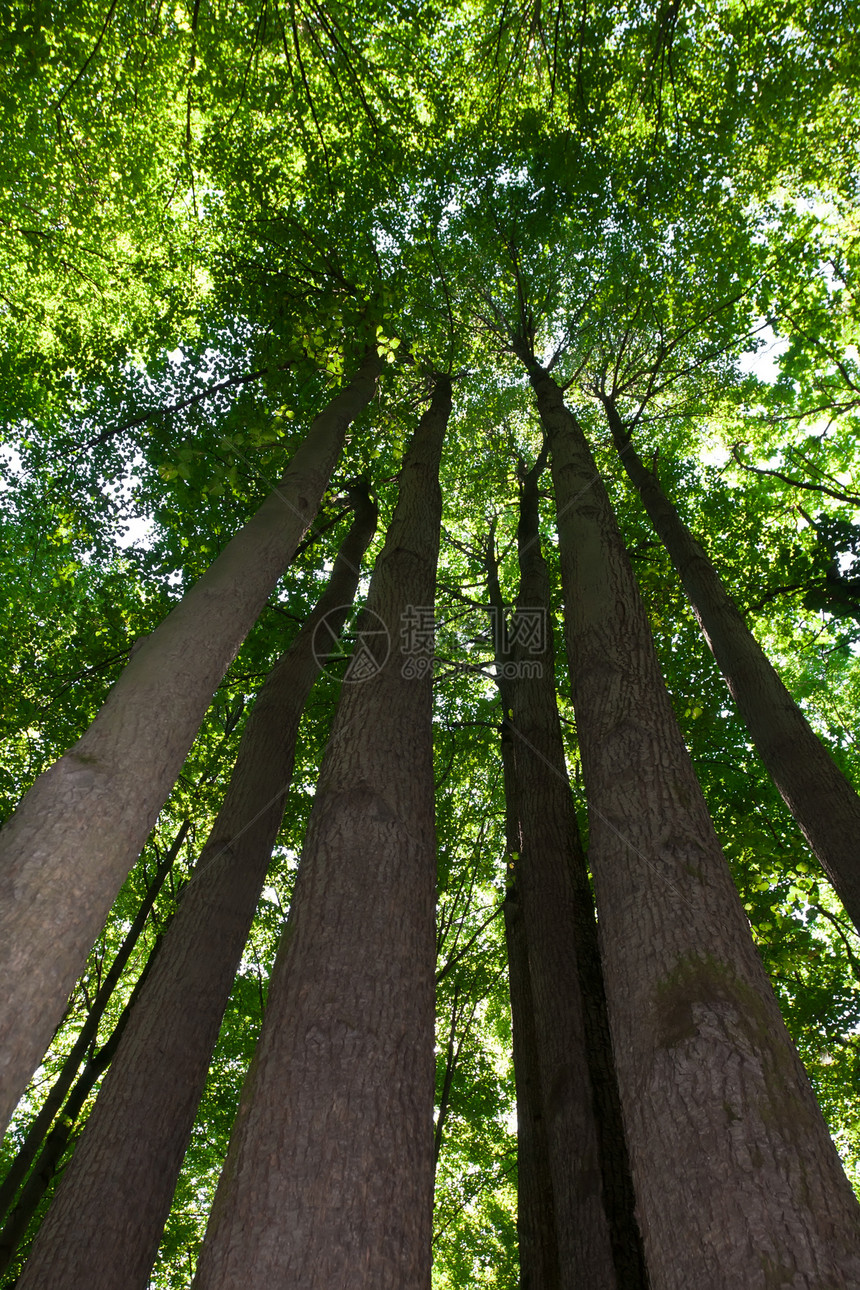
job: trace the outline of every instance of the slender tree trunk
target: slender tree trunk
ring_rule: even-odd
[[[517,874],[529,960],[563,1285],[623,1286],[627,1290],[645,1285],[641,1246],[633,1212],[633,1195],[614,1074],[588,875],[567,774],[556,699],[548,572],[539,544],[538,483],[545,461],[542,453],[531,472],[522,472],[518,549],[521,576],[513,646],[516,673],[510,682],[510,712],[522,845]]]
[[[517,1109],[517,1224],[521,1290],[561,1290],[562,1285],[546,1121],[543,1110],[538,1049],[526,935],[517,880],[518,866],[523,847],[516,779],[513,736],[509,717],[512,701],[510,682],[501,673],[497,681],[502,705],[501,746],[506,812],[507,889],[504,904],[504,911],[512,1026],[512,1043]],[[510,661],[509,653],[498,638],[504,634],[504,607],[500,592],[495,599],[491,591],[491,603],[496,611],[495,630],[497,635],[496,662],[498,667]],[[495,571],[489,576],[499,588]]]
[[[399,500],[371,581],[362,645],[347,676],[323,765],[288,922],[274,968],[265,1023],[243,1094],[195,1279],[196,1290],[266,1290],[273,1285],[380,1290],[429,1290],[433,1178],[435,855],[431,711],[432,658],[409,650],[432,642],[409,638],[417,620],[432,616],[441,509],[439,459],[452,399],[449,378],[437,376],[431,405],[417,428],[402,466]]]
[[[473,993],[467,993],[461,1001],[458,984],[454,984],[449,1034],[446,1052],[445,1070],[438,1105],[433,1144],[434,1174],[437,1169],[451,1107],[450,1096],[454,1078],[464,1046],[475,1020],[479,1007],[486,997],[487,991],[483,989],[480,995],[474,992],[475,983],[473,978]],[[493,980],[502,975],[500,971]]]
[[[439,1100],[434,1136],[434,1174],[437,1167],[443,1140],[445,1125],[450,1105],[450,1092],[458,1057],[457,1032],[459,989],[455,983],[451,1008],[451,1017],[446,1054],[445,1072]]]
[[[508,886],[504,909],[512,1019],[513,1053],[517,1108],[517,1224],[521,1290],[559,1290],[562,1285],[545,1120],[542,1111],[539,1076],[538,1043],[534,1020],[525,933],[516,885]]]
[[[0,834],[0,1121],[4,1126],[45,1048],[99,930],[178,773],[214,691],[314,517],[349,425],[372,397],[379,366],[374,354],[317,418],[274,491],[189,592],[136,651],[87,732],[76,745],[38,779]]]
[[[506,669],[514,662],[508,639],[507,612],[499,581],[494,533],[491,529],[485,564],[497,686],[501,703],[500,748],[503,772],[506,824],[507,884],[504,911],[512,1027],[512,1046],[517,1106],[517,1225],[521,1290],[561,1290],[562,1283],[547,1130],[541,1087],[538,1034],[536,1028],[527,939],[519,890],[519,867],[524,845],[516,770],[516,754],[513,727],[514,682]]]
[[[336,641],[353,600],[363,555],[376,529],[377,509],[366,493],[353,492],[356,515],[322,597],[295,640],[270,673],[251,712],[223,804],[144,991],[140,995],[119,1049],[18,1285],[87,1290],[144,1289],[148,1283],[223,1016],[280,827],[292,773],[299,720],[320,667],[316,655]]]
[[[621,1096],[649,1274],[655,1290],[798,1287],[832,1290],[860,1285],[860,1213],[751,940],[750,930],[710,820],[661,677],[644,607],[607,497],[580,426],[564,404],[561,390],[522,345],[520,349],[537,396],[540,415],[551,442],[573,693],[590,813],[590,857],[596,885],[603,962]]]
[[[526,895],[533,887],[545,930],[555,921],[558,944],[572,937],[581,994],[585,1052],[598,1135],[602,1196],[619,1290],[641,1290],[647,1283],[641,1237],[635,1215],[635,1199],[621,1109],[589,874],[569,783],[556,696],[555,666],[549,574],[540,546],[538,482],[544,466],[540,460],[523,479],[518,536],[520,571],[519,614],[539,609],[546,625],[542,651],[538,655],[521,640],[514,651],[520,664],[541,662],[537,673],[517,679],[514,704],[516,761],[524,831],[527,826],[535,842],[525,849]],[[566,848],[553,854],[550,847],[553,837],[570,839]],[[536,925],[532,936],[540,946],[545,932]],[[552,991],[553,969],[546,965],[547,990]],[[529,850],[541,861],[528,865]],[[551,831],[545,826],[548,819],[555,819]],[[570,920],[559,918],[562,906]],[[551,891],[558,894],[558,905],[553,901]]]
[[[77,1120],[95,1084],[110,1064],[119,1044],[135,1003],[156,960],[163,941],[159,936],[127,1002],[122,1011],[108,1040],[88,1060],[81,1071],[59,1117],[45,1139],[43,1147],[15,1205],[12,1209],[0,1235],[0,1275],[9,1266],[45,1194],[49,1189],[68,1146]]]
[[[613,401],[605,400],[606,415],[623,465],[674,565],[706,639],[767,770],[835,888],[856,928],[860,931],[860,798],[821,743],[748,627],[703,548],[697,542],[662,489],[658,478],[639,458]]]
[[[97,1033],[105,1009],[142,932],[150,912],[188,831],[189,821],[184,821],[170,847],[160,862],[137,913],[98,990],[77,1039],[62,1066],[43,1104],[34,1118],[0,1188],[0,1216],[5,1215],[14,1200],[15,1195],[55,1118]]]

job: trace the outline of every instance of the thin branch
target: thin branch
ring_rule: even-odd
[[[85,442],[81,448],[81,452],[106,442],[117,436],[142,425],[151,419],[158,416],[169,417],[216,395],[226,389],[240,387],[258,380],[272,372],[285,371],[293,365],[291,360],[273,367],[266,367],[253,372],[229,378],[208,387],[198,394],[190,396],[171,405],[150,410],[115,427],[104,431],[99,435]]]
[[[435,981],[438,985],[444,978],[464,957],[486,927],[495,920],[502,911],[504,902],[502,900],[494,909],[460,950],[449,958],[435,976]]]
[[[113,0],[94,47],[73,80],[62,93],[54,105],[54,109],[58,114],[64,100],[81,79],[92,61],[97,55],[114,15],[117,5],[117,0]]]
[[[734,445],[732,449],[732,455],[739,466],[746,472],[776,478],[798,489],[817,492],[830,497],[860,507],[860,496],[831,489],[823,485],[795,479],[779,471],[775,470],[755,467],[743,461],[740,455],[740,445]]]

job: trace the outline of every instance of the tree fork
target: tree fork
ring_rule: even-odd
[[[520,338],[516,349],[526,365],[551,445],[572,685],[590,816],[590,857],[596,885],[602,955],[621,1096],[649,1275],[655,1290],[723,1290],[727,1285],[764,1290],[777,1284],[833,1290],[860,1283],[860,1212],[750,937],[750,929],[714,832],[660,673],[645,612],[611,507],[580,425],[564,404],[562,392]]]
[[[746,623],[704,549],[693,536],[662,487],[656,473],[647,468],[635,450],[612,398],[602,399],[614,441],[625,470],[672,561],[704,635],[765,766],[774,783],[834,887],[855,927],[860,931],[860,798],[809,724]]]
[[[224,802],[163,943],[158,962],[137,1002],[119,1050],[19,1282],[19,1287],[62,1285],[64,1290],[132,1290],[147,1287],[220,1027],[280,827],[292,775],[299,721],[319,671],[317,631],[323,627],[327,648],[339,635],[355,595],[362,558],[377,526],[377,508],[364,486],[351,491],[356,516],[338,555],[326,589],[290,648],[281,656],[261,688],[245,728]]]
[[[347,427],[372,398],[380,365],[373,351],[347,385],[316,418],[275,489],[204,574],[133,655],[92,724],[77,744],[37,780],[0,834],[0,1122],[4,1126],[44,1050],[106,915],[172,786],[216,688],[315,515],[342,446]]]

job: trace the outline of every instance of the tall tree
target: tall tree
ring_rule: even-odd
[[[531,471],[521,470],[517,550],[520,569],[515,657],[524,674],[516,678],[512,705],[518,786],[524,843],[520,863],[524,903],[536,905],[540,913],[531,917],[529,941],[535,961],[543,959],[549,940],[555,941],[555,954],[570,954],[570,942],[575,944],[576,981],[582,998],[582,1033],[597,1136],[598,1164],[617,1284],[632,1289],[646,1282],[611,1042],[593,902],[585,856],[569,785],[555,691],[555,664],[549,574],[541,547],[538,488],[547,444]],[[554,1032],[540,1043],[541,1063],[546,1066],[561,1027],[553,1026],[549,1004],[546,1022]],[[560,970],[544,961],[541,972],[548,1000],[558,988]],[[537,652],[528,640],[536,611],[544,618],[544,633]],[[564,1071],[570,1056],[559,1046],[559,1069]],[[550,1091],[563,1081],[557,1075],[545,1081]]]
[[[541,550],[538,487],[549,447],[546,443],[530,471],[521,462],[517,548],[520,577],[509,678],[500,685],[512,747],[507,777],[518,811],[520,848],[513,867],[522,914],[537,1043],[541,1111],[544,1119],[553,1184],[553,1200],[563,1284],[644,1285],[644,1271],[615,1076],[588,874],[566,768],[556,698],[548,570]]]
[[[138,999],[117,1055],[19,1282],[23,1286],[60,1280],[67,1285],[144,1287],[148,1281],[222,1018],[270,861],[289,790],[300,718],[320,667],[339,634],[352,604],[364,552],[376,528],[377,508],[360,482],[351,491],[356,517],[339,552],[326,589],[298,635],[264,682],[245,728],[224,802],[160,951],[156,965]]]
[[[325,757],[288,921],[274,971],[264,1027],[247,1081],[194,1283],[196,1287],[263,1287],[275,1279],[310,1284],[355,1284],[382,1290],[429,1287],[433,1168],[432,1116],[435,851],[431,723],[432,625],[441,504],[438,466],[451,406],[451,379],[435,374],[432,397],[404,457],[397,505],[374,570],[366,608],[365,639],[347,677]]]
[[[856,5],[758,1],[630,8],[529,3],[312,1],[245,7],[32,2],[3,26],[0,360],[4,445],[0,452],[0,540],[3,718],[0,764],[1,815],[92,721],[134,638],[146,636],[214,558],[282,472],[282,435],[292,407],[319,408],[326,382],[352,370],[348,343],[371,320],[396,402],[416,364],[447,368],[455,337],[466,369],[441,476],[444,508],[443,582],[468,598],[476,568],[463,558],[497,516],[503,585],[512,585],[516,480],[495,428],[506,423],[524,457],[538,453],[526,382],[512,378],[496,337],[474,321],[477,301],[503,297],[512,254],[543,319],[539,361],[571,390],[609,363],[632,397],[651,392],[649,421],[664,456],[698,457],[726,433],[790,480],[814,462],[826,527],[858,496],[856,120]],[[450,968],[439,981],[436,1253],[438,1289],[508,1290],[515,1278],[513,1072],[498,919],[505,850],[493,682],[481,637],[441,625],[436,697],[440,936]],[[850,1094],[857,1082],[860,1006],[851,967],[860,950],[756,761],[663,557],[622,488],[616,497],[678,719],[692,749],[756,938],[848,1169],[860,1181],[860,1122]],[[669,1178],[666,1154],[697,1115],[711,1133],[716,1072],[748,1078],[774,1011],[761,1003],[743,925],[709,841],[705,869],[721,894],[702,913],[693,842],[668,838],[680,871],[659,897],[661,852],[637,864],[598,823],[596,862],[605,948],[616,967],[630,944],[630,993],[615,989],[661,1101],[637,1098],[631,1046],[621,1044],[648,1204],[675,1215],[680,1198],[713,1217],[713,1247],[741,1262],[747,1230],[732,1211],[698,1207],[709,1152],[679,1151]],[[833,604],[784,594],[783,583],[801,583],[812,538],[790,493],[748,541],[764,495],[745,478],[731,509],[712,469],[689,475],[700,533],[728,587],[743,558],[743,581],[764,585],[758,632],[791,691],[856,780],[860,662]],[[152,1282],[161,1290],[188,1285],[259,1016],[294,873],[276,862],[236,981]],[[281,648],[275,625],[308,614],[306,565],[267,604],[217,690],[164,812],[205,838],[225,787],[216,751]],[[626,766],[626,743],[646,740],[635,714],[594,753],[594,722],[584,744],[594,809],[594,765],[620,747],[612,812],[623,807],[655,847],[679,741],[658,702],[644,771]],[[732,941],[707,1008],[678,982],[690,965],[665,949],[689,884],[705,946],[724,910]],[[385,511],[392,505],[402,448],[396,415],[389,434],[359,421],[344,442],[344,474],[373,473]],[[309,705],[284,845],[299,850],[332,711],[327,690]],[[641,617],[617,625],[593,667],[620,699],[646,670]],[[11,1160],[43,1078],[52,1078],[75,1041],[71,1018],[62,1022],[2,1150]],[[785,1095],[775,1074],[764,1104],[767,1128],[811,1122],[787,1059]],[[786,352],[773,390],[743,377],[764,318]],[[740,978],[752,1048],[693,1038],[695,1024],[741,1024],[727,995]],[[665,1045],[655,1056],[644,1030],[656,980],[662,990]],[[568,765],[579,792],[583,768],[562,683],[559,694]],[[326,996],[317,1030],[341,1025],[349,987]],[[133,913],[122,895],[103,933],[117,946]],[[752,1112],[715,1143],[719,1149],[752,1141]],[[130,814],[141,802],[132,774],[116,782]],[[683,776],[679,790],[700,827],[700,801]],[[156,703],[150,717],[168,729],[174,714]],[[463,601],[439,602],[449,624]]]
[[[656,1288],[723,1284],[730,1280],[763,1290],[778,1276],[787,1281],[848,1285],[860,1275],[860,1213],[751,940],[746,918],[715,835],[661,676],[649,628],[621,536],[583,431],[563,401],[562,391],[534,356],[528,330],[514,340],[527,370],[552,453],[571,681],[589,805],[589,853],[596,885],[603,959],[618,1075],[649,1275]]]
[[[860,859],[857,854],[857,839],[860,834],[860,799],[819,739],[753,635],[700,542],[696,540],[663,489],[656,471],[648,469],[632,443],[632,435],[611,395],[602,396],[613,439],[626,472],[672,560],[709,645],[771,777],[832,882],[856,928],[860,929]]]
[[[5,1124],[61,1016],[69,992],[111,904],[174,781],[215,688],[314,517],[350,424],[372,397],[380,364],[373,350],[352,379],[317,418],[273,492],[183,600],[137,650],[86,735],[38,780],[0,834],[0,990],[2,997],[0,1088],[0,1119]]]
[[[488,541],[485,564],[496,679],[501,703],[500,748],[503,770],[507,870],[504,909],[512,1030],[512,1042],[517,1104],[517,1227],[521,1290],[558,1290],[563,1285],[546,1116],[540,1076],[540,1052],[535,1017],[527,936],[517,876],[524,845],[522,831],[513,724],[513,682],[507,672],[514,663],[506,620],[507,607],[501,590],[493,526]]]

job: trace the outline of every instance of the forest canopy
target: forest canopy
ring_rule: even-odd
[[[850,0],[621,4],[400,2],[37,0],[6,6],[0,28],[3,154],[0,163],[0,688],[0,1077],[8,1123],[0,1167],[0,1267],[7,1286],[245,1286],[496,1287],[844,1286],[859,1284],[860,885],[857,714],[860,697],[860,154],[860,8]]]

